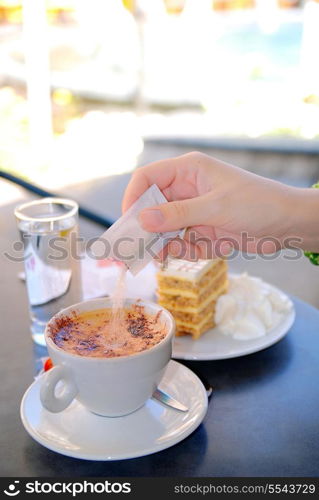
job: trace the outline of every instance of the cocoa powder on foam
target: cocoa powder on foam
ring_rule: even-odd
[[[129,309],[124,309],[124,314],[125,322],[119,333],[120,343],[116,343],[116,335],[108,330],[111,320],[111,309],[103,309],[76,314],[75,311],[72,315],[58,317],[53,324],[49,326],[49,336],[57,346],[67,352],[85,357],[99,357],[106,358],[124,356],[147,350],[160,342],[167,335],[167,329],[160,319],[161,311],[154,315],[146,314],[143,306],[136,304]]]

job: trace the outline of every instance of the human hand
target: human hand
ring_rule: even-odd
[[[310,249],[309,244],[316,245],[311,234],[313,227],[309,220],[311,208],[315,202],[318,211],[318,192],[316,198],[308,193],[313,190],[294,188],[273,180],[267,179],[203,154],[195,152],[171,159],[159,161],[137,169],[134,173],[125,193],[122,211],[126,211],[143,192],[155,182],[166,197],[169,203],[145,209],[140,213],[140,221],[143,228],[151,232],[170,231],[187,228],[183,241],[174,240],[168,244],[168,252],[174,256],[191,259],[210,258],[227,254],[232,247],[251,253],[272,253],[286,246],[294,246]],[[296,209],[300,203],[306,208],[297,214]]]

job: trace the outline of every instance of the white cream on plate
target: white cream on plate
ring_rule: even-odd
[[[232,276],[229,280],[229,291],[225,294],[219,297],[216,306],[215,321],[221,332],[238,340],[249,340],[264,336],[270,330],[280,323],[282,319],[292,308],[292,302],[285,295],[271,287],[259,278],[249,276],[246,272],[238,276]]]

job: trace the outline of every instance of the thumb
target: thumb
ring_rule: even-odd
[[[142,210],[139,216],[140,223],[144,229],[150,232],[156,232],[173,231],[185,228],[191,226],[204,224],[205,220],[205,215],[208,211],[205,207],[205,202],[204,197],[197,197],[195,198],[170,202],[160,205]]]

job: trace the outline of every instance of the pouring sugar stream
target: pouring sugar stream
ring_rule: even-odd
[[[136,202],[91,246],[90,250],[95,257],[99,259],[104,258],[115,260],[119,265],[119,273],[112,299],[113,303],[111,319],[107,328],[103,332],[106,344],[113,346],[123,344],[128,333],[125,323],[125,315],[123,306],[126,295],[126,288],[125,284],[127,271],[135,275],[139,272],[152,260],[154,256],[161,252],[170,239],[183,235],[183,231],[178,231],[162,233],[150,233],[144,230],[141,226],[138,218],[141,211],[146,208],[168,202],[156,184],[154,184],[144,192]]]

